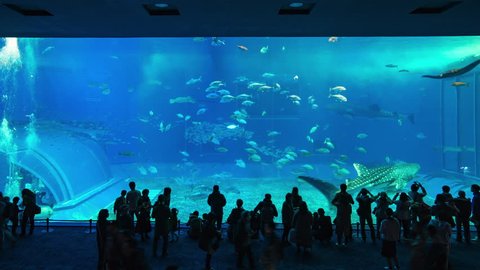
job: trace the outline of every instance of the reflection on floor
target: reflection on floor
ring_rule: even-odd
[[[33,236],[21,239],[13,249],[6,244],[0,255],[0,269],[68,269],[95,269],[97,260],[95,233],[89,234],[87,228],[55,228],[53,232],[45,233],[39,227]],[[312,256],[297,255],[293,246],[287,247],[284,251],[284,260],[279,264],[277,269],[294,269],[359,270],[383,269],[386,264],[380,253],[380,244],[374,245],[370,243],[364,244],[357,239],[352,244],[344,248],[338,248],[333,245],[328,247],[320,246],[319,242],[314,243]],[[177,264],[183,270],[191,269],[196,270],[203,269],[205,253],[200,251],[198,244],[181,234],[178,242],[171,244],[167,258],[151,258],[151,240],[139,243],[140,247],[144,249],[145,255],[152,269],[165,269],[166,265]],[[450,261],[454,269],[478,269],[478,263],[477,258],[480,251],[480,243],[475,243],[471,245],[460,244],[452,242]],[[224,240],[221,244],[219,249],[213,256],[213,268],[222,270],[235,269],[235,255],[233,246]],[[398,249],[398,255],[402,269],[409,269],[409,262],[411,251],[407,244],[399,244]],[[259,241],[253,241],[253,248],[257,264],[264,243]]]

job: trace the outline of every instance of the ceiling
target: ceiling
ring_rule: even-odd
[[[455,1],[457,6],[446,0],[292,0],[160,0],[156,1],[122,0],[0,0],[0,36],[23,37],[128,37],[235,36],[429,36],[480,35],[480,1],[476,0]],[[158,13],[166,13],[177,10],[180,15],[169,15],[151,16],[144,6],[149,4],[153,6],[160,3],[165,3],[169,5],[165,12],[160,9]],[[279,15],[280,8],[286,8],[287,13],[310,13],[307,15]],[[293,2],[303,2],[305,7],[292,9],[289,5]],[[410,14],[418,7],[424,7],[427,14]],[[27,16],[20,13],[39,15],[51,14],[53,16]],[[306,9],[310,4],[313,9]],[[431,15],[427,12],[438,12]]]

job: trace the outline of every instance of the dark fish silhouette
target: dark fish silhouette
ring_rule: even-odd
[[[460,75],[462,75],[470,71],[480,64],[480,59],[479,59],[464,67],[463,68],[451,70],[446,72],[439,75],[424,75],[421,77],[436,79],[441,79],[459,76]]]

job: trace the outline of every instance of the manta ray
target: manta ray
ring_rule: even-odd
[[[460,75],[462,75],[470,71],[480,64],[480,59],[479,59],[464,67],[463,68],[450,70],[444,73],[437,75],[424,75],[421,77],[436,79],[441,79],[459,76]]]
[[[420,165],[415,163],[400,163],[392,165],[370,168],[358,163],[354,163],[353,165],[358,175],[356,179],[346,180],[346,183],[349,191],[358,190],[362,188],[370,188],[372,187],[398,190],[404,188],[409,181],[412,180],[420,169]],[[332,200],[339,188],[326,181],[307,176],[298,176],[298,178],[308,183],[320,191],[330,201]]]

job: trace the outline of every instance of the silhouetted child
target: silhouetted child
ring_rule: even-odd
[[[170,219],[170,242],[174,242],[178,241],[178,233],[177,235],[178,229],[178,222],[179,224],[178,215],[178,211],[176,208],[172,208],[171,210]]]
[[[12,223],[12,234],[15,235],[19,224],[19,212],[20,212],[18,204],[20,199],[19,197],[14,197],[12,203],[12,207],[10,215],[10,220]]]
[[[322,243],[328,244],[330,242],[333,235],[333,228],[331,218],[330,216],[326,216],[323,208],[319,208],[317,211],[318,217],[318,226],[317,239]]]
[[[393,211],[390,207],[385,210],[386,217],[382,221],[380,228],[382,243],[381,255],[386,258],[388,265],[388,269],[394,269],[392,261],[394,262],[396,269],[399,269],[399,265],[396,248],[396,243],[400,238],[400,225],[397,219],[393,217]]]
[[[199,213],[198,211],[194,211],[190,216],[188,221],[186,225],[189,226],[187,233],[191,239],[198,240],[202,231],[202,219],[199,218]]]

